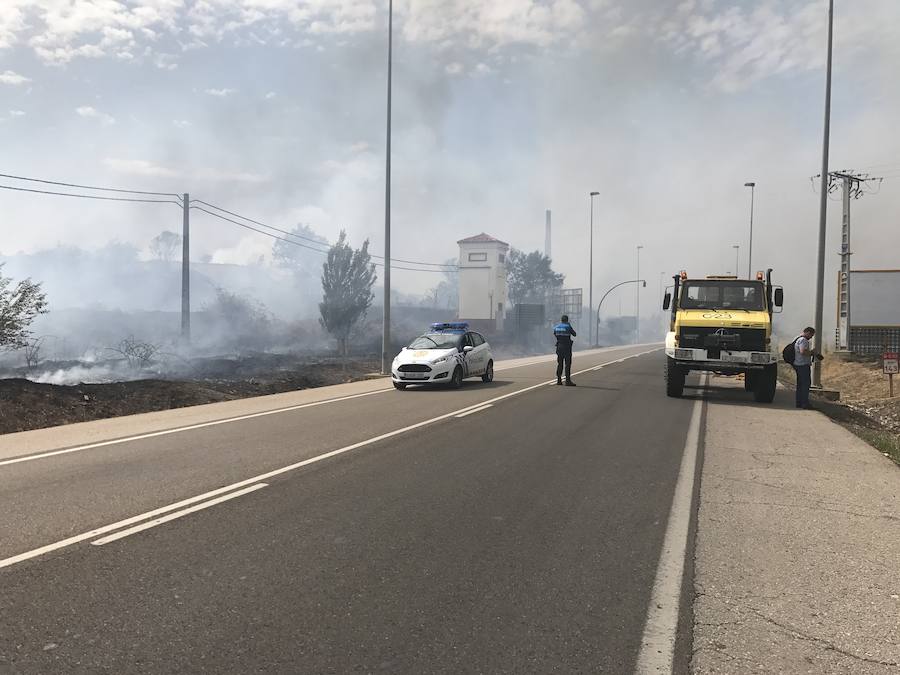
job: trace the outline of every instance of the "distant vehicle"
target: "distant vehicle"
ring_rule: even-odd
[[[392,380],[395,388],[402,390],[411,384],[432,385],[444,384],[459,389],[464,378],[479,377],[485,382],[492,382],[494,373],[494,364],[490,345],[480,333],[469,331],[467,322],[433,323],[430,330],[414,340],[397,355],[392,364]]]
[[[709,371],[726,375],[744,374],[745,390],[752,391],[756,402],[773,402],[776,388],[778,354],[772,343],[772,314],[783,305],[783,288],[772,286],[770,268],[765,274],[758,272],[755,280],[739,279],[734,276],[713,276],[697,279],[688,278],[685,271],[674,277],[674,290],[665,294],[662,309],[671,311],[670,325],[665,344],[666,359],[665,374],[667,396],[676,397],[682,396],[686,375],[691,371]]]

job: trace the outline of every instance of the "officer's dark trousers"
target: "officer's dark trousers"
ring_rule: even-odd
[[[565,369],[565,373],[566,381],[571,381],[572,353],[572,347],[557,346],[557,380],[561,379],[563,373],[563,369]]]

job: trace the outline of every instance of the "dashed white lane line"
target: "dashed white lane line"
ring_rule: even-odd
[[[0,569],[37,557],[154,517],[193,504],[258,483],[265,481],[273,477],[367,446],[386,440],[458,415],[467,411],[485,407],[556,382],[554,378],[495,398],[398,429],[325,453],[225,486],[167,506],[40,547],[23,553],[0,560]],[[574,375],[599,369],[605,365],[621,362],[657,351],[660,349],[655,348],[598,366],[578,371]]]
[[[456,418],[463,418],[470,415],[486,410],[494,406],[491,404],[476,408],[460,414],[456,415]]]
[[[249,487],[219,497],[143,523],[91,542],[94,545],[101,546],[179,518],[255,491],[268,486],[264,483],[258,483]]]
[[[209,427],[278,414],[371,396],[386,393],[393,391],[393,386],[383,389],[291,406],[189,425],[153,432],[55,450],[3,460],[0,460],[0,467],[93,449],[179,433]],[[540,357],[540,359],[506,366],[498,365],[495,372],[500,372],[552,361],[552,357]],[[616,347],[611,350],[623,349],[628,347]]]
[[[650,601],[635,672],[638,675],[672,674],[674,665],[674,652],[678,621],[693,496],[697,458],[700,441],[703,398],[697,398],[693,407],[686,440]],[[702,390],[708,385],[708,375],[703,380]]]

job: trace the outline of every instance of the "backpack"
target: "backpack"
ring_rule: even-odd
[[[792,341],[783,348],[782,352],[782,356],[784,361],[789,365],[793,365],[796,357],[796,343],[800,336],[798,336]]]

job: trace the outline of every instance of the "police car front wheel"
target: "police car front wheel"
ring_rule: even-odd
[[[397,382],[393,382],[394,387],[398,390],[404,390],[408,387],[406,383]]]
[[[450,380],[449,385],[452,388],[457,389],[461,387],[463,378],[463,372],[461,367],[457,366],[454,371]]]
[[[489,383],[493,381],[494,373],[493,361],[490,361],[487,366],[485,373],[482,376],[482,382]]]

